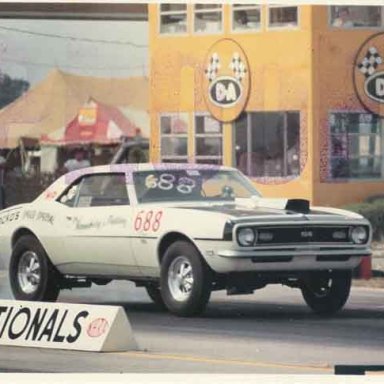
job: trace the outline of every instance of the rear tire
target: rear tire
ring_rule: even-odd
[[[146,289],[148,295],[155,305],[160,309],[166,309],[163,299],[161,295],[161,291],[159,286],[151,284],[149,284],[145,286],[145,290]]]
[[[314,273],[308,276],[308,278],[303,281],[303,286],[301,287],[303,298],[312,311],[320,315],[332,315],[341,309],[345,304],[349,296],[352,280],[352,275],[351,271],[338,271],[331,273]]]
[[[46,301],[51,302],[56,301],[60,291],[59,282],[60,275],[55,269],[49,259],[44,249],[38,240],[33,235],[27,235],[21,237],[16,243],[13,249],[10,261],[9,274],[11,289],[16,300],[39,301]]]
[[[199,314],[204,310],[210,298],[212,281],[211,272],[207,265],[194,245],[186,241],[176,241],[165,252],[161,265],[161,293],[164,303],[170,312],[179,316],[191,316]]]

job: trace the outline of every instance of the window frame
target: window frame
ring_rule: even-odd
[[[302,173],[301,145],[302,141],[301,133],[302,127],[301,128],[302,110],[296,110],[273,111],[245,111],[247,124],[246,129],[247,149],[246,156],[247,160],[246,165],[246,171],[245,175],[252,180],[292,180],[300,177]],[[284,150],[283,156],[284,170],[285,176],[269,176],[271,175],[255,176],[251,175],[252,137],[252,114],[256,114],[258,113],[274,113],[283,115],[284,123],[284,129],[283,134],[284,138],[284,142],[283,146]],[[297,113],[299,122],[300,124],[298,129],[299,137],[298,145],[299,143],[299,173],[289,175],[288,172],[287,146],[288,138],[288,113]],[[234,126],[237,123],[233,122],[232,137],[232,166],[239,170],[236,158],[236,130]]]
[[[361,30],[365,30],[363,29],[372,30],[380,30],[384,28],[384,6],[374,5],[347,5],[339,4],[337,5],[329,5],[327,6],[328,10],[328,28],[329,28],[333,31],[342,31]],[[343,27],[339,27],[333,26],[332,13],[331,9],[332,7],[336,7],[338,6],[362,6],[366,7],[371,6],[377,6],[381,8],[381,25],[377,26],[363,26]]]
[[[162,11],[161,8],[162,3],[158,3],[158,22],[157,35],[163,37],[177,37],[181,36],[184,37],[188,35],[189,35],[190,27],[188,12],[188,5],[187,3],[183,3],[186,7],[185,11]],[[167,32],[161,32],[161,17],[165,15],[174,15],[176,14],[185,14],[186,18],[186,31],[184,32],[173,32],[175,33]]]
[[[188,112],[173,112],[169,113],[163,112],[159,114],[159,118],[158,123],[160,135],[159,136],[159,145],[160,161],[163,162],[163,160],[184,160],[187,164],[189,161],[189,131],[190,127],[189,114]],[[180,138],[186,138],[187,142],[187,151],[186,155],[180,156],[176,155],[170,156],[162,156],[162,137],[166,137],[173,138],[175,137]],[[178,117],[182,115],[185,115],[186,120],[187,124],[187,129],[186,133],[180,134],[163,134],[162,131],[161,121],[162,117]]]
[[[221,128],[221,132],[219,134],[215,133],[197,133],[196,126],[197,128],[196,119],[198,117],[209,117],[216,120],[210,113],[206,112],[196,112],[193,116],[193,127],[194,147],[194,151],[193,158],[195,163],[198,160],[222,160],[218,165],[224,165],[224,124],[217,120],[217,121]],[[197,147],[197,139],[200,138],[221,138],[221,152],[222,152],[221,156],[211,156],[197,155],[196,151]]]
[[[261,4],[239,4],[239,7],[235,7],[233,6],[238,4],[231,4],[230,15],[230,33],[241,34],[241,33],[248,34],[257,32],[261,32],[263,28],[262,29],[263,23],[263,9]],[[259,9],[260,15],[260,21],[259,26],[258,28],[240,29],[234,29],[234,12],[237,10],[252,10],[255,9]]]
[[[223,34],[225,29],[224,22],[224,14],[225,14],[224,10],[223,3],[209,3],[213,5],[219,4],[221,6],[220,7],[209,9],[197,10],[198,15],[199,14],[206,13],[211,13],[215,12],[221,14],[221,26],[220,30],[213,32],[199,31],[195,31],[196,8],[196,4],[205,4],[200,2],[201,3],[193,3],[192,6],[192,14],[191,31],[193,35],[216,35]]]
[[[366,114],[370,115],[377,116],[373,113],[368,112],[367,110],[360,109],[358,110],[328,110],[328,120],[327,124],[328,128],[328,150],[327,157],[328,161],[327,178],[327,182],[346,182],[344,183],[353,182],[383,182],[384,178],[384,121],[379,115],[378,118],[381,122],[380,130],[379,137],[380,135],[381,149],[382,152],[381,157],[381,168],[382,176],[378,178],[366,177],[367,178],[345,177],[332,177],[332,160],[334,157],[331,152],[332,150],[332,144],[331,140],[332,136],[331,131],[330,116],[333,114]],[[367,157],[365,156],[360,156],[358,157],[354,157],[354,159],[358,159],[361,157]],[[372,158],[379,157],[377,156],[372,156]],[[356,134],[357,137],[362,135]],[[347,139],[349,136],[347,131],[347,133]],[[350,159],[348,156],[348,163]]]
[[[273,31],[290,30],[294,31],[302,29],[301,28],[301,6],[297,5],[267,5],[266,8],[266,30],[269,31]],[[271,26],[270,23],[270,9],[275,8],[291,8],[296,6],[297,10],[297,24],[294,26]]]

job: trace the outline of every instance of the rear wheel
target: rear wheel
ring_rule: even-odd
[[[201,313],[205,308],[209,300],[211,289],[211,272],[195,247],[190,243],[186,241],[177,241],[168,248],[163,258],[161,266],[161,293],[164,303],[171,313],[181,316],[192,316]]]
[[[161,294],[160,287],[156,285],[152,284],[149,284],[145,286],[145,290],[146,289],[148,295],[158,308],[164,309],[166,308],[162,297]]]
[[[60,291],[59,284],[59,275],[51,263],[44,249],[38,240],[34,236],[28,235],[20,238],[16,243],[13,249],[11,257],[9,271],[10,283],[13,294],[17,300],[40,301],[56,301]]]
[[[330,315],[340,310],[345,304],[349,296],[352,279],[352,275],[351,271],[339,271],[331,273],[314,273],[310,275],[304,280],[301,288],[303,297],[307,304],[315,313],[325,315]]]

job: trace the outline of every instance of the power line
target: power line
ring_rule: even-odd
[[[117,45],[131,46],[137,48],[148,48],[148,45],[142,44],[137,44],[130,41],[109,40],[97,39],[84,38],[64,35],[52,34],[40,32],[36,32],[32,31],[9,27],[0,26],[0,29],[12,32],[21,33],[36,36],[54,38],[75,41],[80,41],[90,43],[112,44]]]
[[[115,67],[110,66],[102,67],[83,66],[76,66],[68,64],[63,64],[35,62],[30,61],[26,60],[17,59],[1,56],[0,61],[0,66],[2,62],[10,62],[18,64],[23,64],[33,66],[47,67],[49,68],[58,67],[76,69],[86,70],[87,69],[92,70],[109,71],[107,70],[119,71],[123,71],[131,69],[146,68],[149,66],[145,64],[133,66]]]

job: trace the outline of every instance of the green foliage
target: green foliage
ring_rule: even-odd
[[[5,74],[1,74],[0,79],[0,109],[9,104],[19,97],[25,92],[29,89],[30,84],[26,81],[21,79],[12,79],[9,75]]]
[[[362,203],[348,205],[343,208],[360,214],[370,221],[373,231],[373,241],[380,241],[384,239],[384,196],[380,197],[376,197],[371,199],[367,199],[367,201]]]

